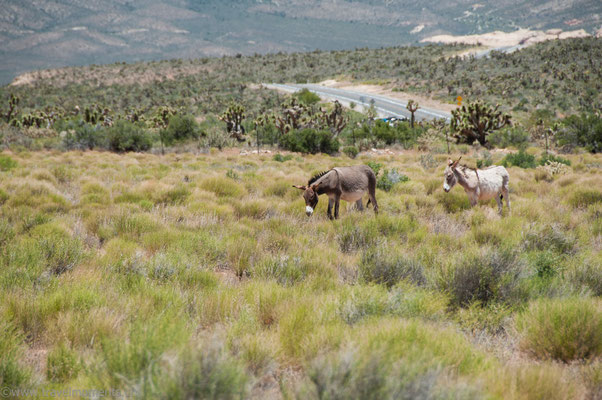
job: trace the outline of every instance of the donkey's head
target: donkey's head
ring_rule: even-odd
[[[461,157],[457,160],[453,162],[450,158],[448,161],[448,164],[444,172],[444,178],[443,189],[448,193],[457,182],[457,178],[454,172],[457,167]]]
[[[298,189],[303,190],[303,196],[305,201],[306,207],[306,213],[308,217],[312,215],[316,206],[318,202],[318,196],[317,189],[321,183],[322,182],[306,186],[302,186],[294,185],[292,186]]]

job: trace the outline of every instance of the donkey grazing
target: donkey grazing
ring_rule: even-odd
[[[448,165],[444,173],[444,179],[443,187],[445,192],[449,192],[456,183],[460,184],[468,195],[471,206],[475,206],[479,200],[483,201],[487,201],[495,197],[498,205],[498,211],[501,216],[502,212],[502,199],[505,198],[508,211],[510,211],[509,190],[509,175],[506,169],[502,166],[494,166],[481,170],[470,168],[464,165],[458,166],[461,156],[457,161],[448,160]]]
[[[309,180],[306,186],[292,185],[294,187],[304,191],[303,195],[306,205],[306,215],[311,216],[318,202],[318,196],[322,194],[327,194],[329,198],[328,209],[327,213],[329,218],[333,220],[332,211],[334,204],[334,218],[338,220],[340,199],[350,202],[355,202],[359,210],[363,210],[362,197],[368,191],[369,198],[367,205],[371,203],[373,204],[375,214],[378,214],[378,205],[375,197],[376,177],[372,169],[365,165],[358,165],[347,167],[337,167],[327,171],[318,174]]]

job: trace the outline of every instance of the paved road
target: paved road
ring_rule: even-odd
[[[332,88],[314,84],[264,84],[265,87],[290,92],[295,92],[300,90],[306,88],[323,98],[337,100],[346,105],[352,102],[364,107],[369,107],[372,101],[380,117],[387,117],[392,116],[409,118],[410,114],[406,107],[406,103],[402,100],[391,98],[385,96],[366,93],[355,91]],[[421,107],[416,111],[415,116],[418,121],[423,120],[431,120],[444,118],[449,121],[451,118],[451,114],[443,110],[439,110]]]

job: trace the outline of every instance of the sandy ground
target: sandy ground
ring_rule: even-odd
[[[488,48],[510,47],[517,45],[530,45],[547,40],[591,36],[583,29],[565,32],[560,29],[552,29],[544,31],[525,29],[520,29],[513,32],[504,32],[498,31],[477,35],[454,36],[450,35],[437,35],[423,39],[421,42],[426,42],[451,43],[480,44]]]
[[[378,85],[356,84],[346,81],[341,82],[334,80],[327,80],[319,83],[320,85],[354,91],[385,96],[391,98],[401,100],[406,102],[411,99],[419,103],[419,105],[429,108],[450,112],[458,106],[456,105],[438,101],[420,94],[397,91],[393,91],[393,85],[387,85],[382,86]]]

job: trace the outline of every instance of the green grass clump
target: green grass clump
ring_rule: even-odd
[[[10,156],[4,155],[0,155],[0,171],[8,171],[15,168],[18,165],[16,161],[11,158]]]
[[[224,177],[213,177],[205,179],[201,184],[201,187],[206,190],[215,193],[219,197],[230,197],[239,198],[245,194],[245,190],[243,186],[235,182],[231,179]]]
[[[526,169],[533,168],[537,167],[535,156],[527,153],[523,150],[522,150],[517,153],[508,154],[502,161],[502,164],[504,167],[515,166]]]
[[[552,359],[567,362],[598,357],[602,354],[602,305],[599,300],[578,298],[539,299],[531,303],[528,308],[516,318],[516,327],[521,336],[521,348],[539,359]]]
[[[274,155],[272,159],[275,161],[279,162],[283,162],[288,161],[293,159],[293,155],[291,154],[283,155],[279,153],[278,153]]]
[[[365,282],[382,284],[388,287],[393,286],[402,280],[407,280],[417,285],[424,285],[426,282],[424,268],[419,262],[404,255],[391,254],[387,249],[380,248],[376,250],[369,250],[363,254],[359,269],[360,278]]]
[[[222,344],[213,339],[213,343],[208,343],[197,349],[184,352],[175,370],[174,376],[164,386],[165,390],[160,390],[167,398],[230,399],[241,399],[247,396],[249,385],[249,379],[242,365],[230,356]]]
[[[18,389],[26,386],[30,380],[31,373],[21,365],[22,358],[21,337],[16,329],[8,322],[0,319],[0,387],[5,388]],[[2,391],[0,397],[7,395]]]
[[[81,366],[76,353],[65,345],[63,342],[48,355],[47,360],[46,372],[48,380],[55,382],[66,382],[77,377]]]
[[[568,199],[568,203],[575,208],[585,208],[590,205],[598,203],[602,203],[602,192],[594,189],[590,189],[580,188],[575,191],[570,195]]]

